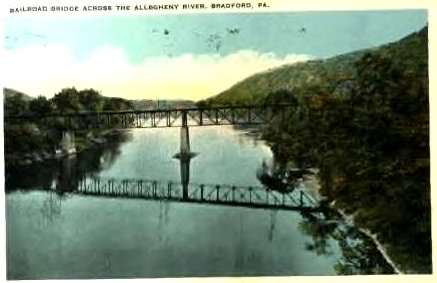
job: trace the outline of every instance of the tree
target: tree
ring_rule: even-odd
[[[23,114],[28,111],[29,105],[29,104],[22,93],[14,93],[13,95],[7,96],[5,97],[4,104],[5,115],[18,115]]]
[[[86,89],[88,90],[83,90],[78,93],[79,103],[81,104],[81,108],[90,111],[94,112],[98,112],[102,110],[103,106],[103,97],[96,90],[92,89]]]
[[[58,111],[63,112],[76,112],[82,109],[79,100],[79,95],[77,90],[73,87],[74,88],[66,88],[64,89],[60,92],[55,95],[52,99]]]
[[[44,115],[52,113],[54,109],[52,102],[49,100],[44,96],[38,96],[37,98],[30,101],[29,104],[29,109],[32,113],[34,115]]]

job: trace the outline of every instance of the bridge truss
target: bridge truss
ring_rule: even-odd
[[[97,112],[53,114],[40,116],[31,115],[5,116],[5,122],[17,123],[22,122],[34,122],[48,125],[57,124],[71,129],[104,128],[112,127],[117,128],[145,128],[168,127],[197,126],[226,125],[252,125],[265,124],[276,118],[281,119],[285,119],[292,109],[293,105],[265,105],[261,106],[227,106],[204,108],[172,109],[118,111],[114,112],[110,111]]]

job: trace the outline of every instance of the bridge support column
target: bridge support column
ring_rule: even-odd
[[[181,181],[183,192],[183,199],[186,200],[188,199],[188,189],[190,174],[190,159],[181,159],[180,162],[180,167]]]
[[[190,151],[190,146],[189,129],[188,125],[187,116],[187,112],[183,110],[182,115],[182,124],[180,132],[180,152],[173,157],[180,159],[180,165],[181,181],[183,192],[183,200],[188,199],[188,189],[190,174],[190,161],[196,154]]]
[[[189,129],[187,121],[187,112],[186,111],[182,112],[182,124],[180,132],[180,152],[173,157],[183,160],[188,160],[195,156],[196,154],[192,152],[191,153],[190,146]]]
[[[181,127],[180,136],[180,154],[183,155],[189,155],[190,153],[190,145],[189,134],[189,130],[188,126],[183,126]]]

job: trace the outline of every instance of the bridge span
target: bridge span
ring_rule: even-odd
[[[62,139],[60,143],[61,151],[67,154],[70,152],[75,152],[74,143],[74,131],[80,131],[98,129],[121,129],[144,128],[159,128],[180,127],[180,151],[177,155],[182,158],[189,158],[192,154],[190,150],[189,127],[194,126],[246,125],[260,125],[269,123],[275,119],[286,120],[295,108],[290,104],[278,104],[274,105],[233,106],[199,107],[181,109],[164,109],[142,110],[116,111],[86,112],[64,113],[58,113],[43,115],[27,115],[5,116],[5,123],[9,124],[18,124],[27,122],[40,124],[49,127],[57,128],[62,130]]]
[[[163,109],[141,110],[117,111],[84,112],[66,113],[58,113],[43,115],[27,115],[5,116],[5,122],[16,123],[28,121],[48,125],[56,123],[63,126],[69,130],[76,130],[94,128],[145,128],[168,127],[201,126],[226,125],[256,125],[268,123],[274,119],[286,119],[288,114],[294,109],[294,105],[284,104],[276,105],[229,106],[203,107],[197,107],[182,109]]]
[[[220,184],[208,184],[182,183],[170,181],[166,182],[153,180],[140,179],[96,178],[85,178],[74,185],[74,187],[64,191],[57,189],[56,192],[77,195],[100,197],[141,199],[146,200],[152,200],[215,205],[232,206],[251,208],[284,210],[306,212],[320,212],[323,210],[316,201],[301,188],[291,188],[290,191],[277,191],[261,186],[243,186]]]

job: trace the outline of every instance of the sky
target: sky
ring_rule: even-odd
[[[149,15],[132,16],[112,15],[94,17],[52,18],[11,17],[5,20],[3,46],[6,70],[4,80],[6,86],[33,96],[43,95],[51,97],[65,87],[75,87],[79,89],[94,88],[106,96],[115,96],[130,99],[184,99],[199,100],[218,94],[250,75],[284,65],[314,59],[321,59],[365,48],[373,47],[397,40],[422,28],[427,22],[427,10],[399,10],[388,11],[291,12],[257,13]]]

